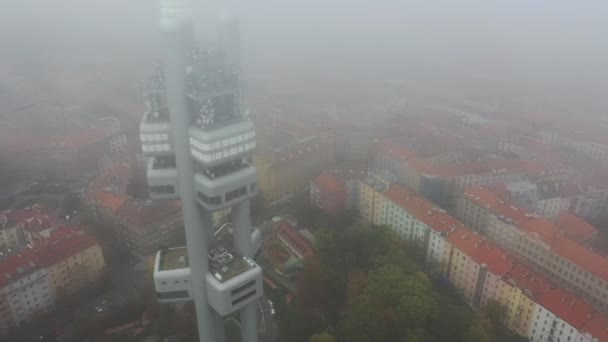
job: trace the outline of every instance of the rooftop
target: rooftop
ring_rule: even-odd
[[[379,145],[378,151],[386,154],[393,158],[398,159],[405,161],[411,158],[416,156],[415,152],[409,149],[394,143],[390,142],[384,142]]]
[[[212,249],[209,253],[209,272],[213,274],[216,279],[221,282],[224,282],[234,277],[255,267],[256,265],[252,260],[238,255],[233,252],[227,250],[221,246]]]
[[[521,225],[533,219],[533,215],[525,210],[518,207],[508,200],[500,197],[488,189],[481,187],[470,187],[463,190],[463,195],[465,198],[481,207],[485,208],[500,218],[515,225]]]
[[[0,288],[2,288],[8,284],[20,279],[37,270],[40,268],[40,262],[36,254],[30,250],[26,250],[2,260],[0,264]]]
[[[334,193],[346,192],[346,187],[343,181],[339,180],[335,175],[324,173],[319,176],[312,181],[319,186],[322,190]]]
[[[594,337],[598,339],[598,341],[608,341],[608,316],[600,313],[595,313],[592,319],[586,322],[582,329],[583,332],[591,334]]]
[[[581,243],[597,235],[598,234],[598,230],[588,222],[584,219],[578,216],[563,212],[557,216],[555,220],[555,224],[561,228],[564,233],[564,236],[568,237],[576,242]]]
[[[536,301],[543,295],[553,288],[553,284],[548,279],[532,270],[525,265],[518,262],[516,262],[508,272],[503,277],[503,279],[525,292],[529,296]]]
[[[490,241],[478,235],[470,229],[463,227],[459,227],[448,235],[447,239],[453,246],[472,258],[477,264],[485,264],[489,271],[496,275],[503,276],[510,269],[512,262],[511,256],[505,251]]]
[[[97,244],[96,240],[88,235],[80,234],[71,229],[66,227],[62,227],[58,231],[54,232],[50,239],[42,242],[38,245],[35,252],[39,259],[41,264],[45,266],[52,265]]]
[[[596,276],[607,281],[608,281],[608,258],[605,257],[589,249],[588,249],[572,240],[563,236],[556,236],[552,242],[551,247],[552,251],[575,264],[585,269]]]
[[[392,184],[389,188],[383,195],[388,199],[399,206],[434,230],[439,232],[448,233],[454,229],[463,226],[462,223],[450,215],[444,210],[427,200],[415,194],[413,190],[400,185]]]
[[[161,250],[160,256],[159,267],[159,271],[172,270],[182,268],[188,268],[189,266],[187,247],[179,247]]]
[[[581,330],[586,322],[588,321],[594,312],[591,306],[580,298],[568,293],[560,288],[554,288],[541,297],[539,301],[539,304],[575,328]]]

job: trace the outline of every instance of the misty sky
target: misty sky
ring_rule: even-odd
[[[403,78],[431,77],[438,78],[447,75],[515,82],[523,86],[556,87],[566,92],[573,91],[600,101],[608,84],[608,1],[527,0],[415,1],[312,0],[306,1],[250,0],[229,2],[241,18],[245,61],[261,68],[249,72],[259,72],[266,65],[280,65],[300,69],[351,73],[355,70]],[[3,9],[0,13],[0,38],[9,46],[18,47],[12,52],[45,53],[34,48],[39,45],[76,49],[81,45],[100,44],[110,55],[113,48],[120,49],[153,45],[157,35],[158,0],[63,0],[43,1],[3,0]],[[212,29],[219,1],[199,1],[197,12],[204,31]]]

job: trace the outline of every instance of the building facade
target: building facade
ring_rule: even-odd
[[[337,178],[335,175],[324,173],[311,181],[310,186],[310,193],[311,203],[325,212],[329,214],[336,215],[340,214],[346,210],[347,204],[347,191],[346,182]]]
[[[315,136],[311,136],[294,141],[283,146],[256,152],[254,156],[254,164],[257,171],[257,183],[263,198],[265,205],[269,206],[288,199],[296,193],[305,189],[313,178],[317,177],[322,171],[330,168],[333,164],[333,149],[331,143]]]

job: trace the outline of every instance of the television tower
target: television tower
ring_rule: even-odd
[[[191,0],[161,0],[161,27],[166,45],[162,63],[157,64],[145,94],[146,110],[140,128],[142,151],[148,157],[147,172],[150,195],[153,199],[181,199],[187,246],[160,250],[156,256],[154,274],[155,287],[159,301],[168,302],[194,300],[200,342],[224,342],[224,317],[238,311],[243,342],[257,342],[256,300],[262,295],[262,270],[252,259],[261,240],[259,230],[251,228],[250,215],[250,199],[257,194],[255,169],[251,164],[252,153],[255,146],[255,133],[253,124],[242,105],[239,76],[240,71],[238,25],[233,16],[223,14],[218,24],[218,48],[201,49],[195,46]],[[233,239],[230,244],[216,238],[213,223],[213,212],[231,208]]]

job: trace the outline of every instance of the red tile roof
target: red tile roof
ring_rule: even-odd
[[[578,330],[582,329],[584,325],[592,316],[594,311],[590,305],[581,299],[559,288],[556,288],[549,291],[539,299],[539,304]]]
[[[278,236],[287,244],[303,257],[311,256],[314,252],[312,243],[296,229],[288,223],[282,223],[278,229]]]
[[[565,237],[570,236],[578,237],[579,233],[576,229],[564,229],[559,227],[554,223],[542,217],[533,217],[524,211],[501,201],[497,196],[486,190],[481,188],[470,188],[465,190],[465,196],[479,205],[484,206],[496,214],[512,220],[523,231],[528,233],[535,234],[546,243],[551,246],[552,251],[576,264],[603,279],[608,280],[608,259],[588,249],[576,242]],[[587,228],[583,228],[584,233],[579,235],[584,237],[590,230]],[[566,222],[574,221],[574,219],[567,219]]]
[[[525,293],[536,301],[547,292],[554,287],[552,283],[548,279],[529,268],[526,265],[516,262],[508,272],[503,277],[504,280],[511,283],[518,288],[523,289]]]
[[[107,209],[113,213],[116,213],[127,199],[126,195],[99,187],[94,187],[89,189],[87,196],[91,199],[96,202],[98,206],[102,207]]]
[[[581,243],[597,235],[598,231],[589,223],[584,219],[575,215],[567,213],[560,213],[555,220],[556,225],[560,227],[564,233],[564,236],[568,237],[576,242]]]
[[[67,258],[91,247],[97,245],[97,241],[88,235],[76,233],[76,232],[68,228],[63,228],[53,233],[51,238],[41,244],[36,248],[35,252],[41,262],[42,266],[47,267],[57,263]]]
[[[541,239],[547,244],[551,244],[555,237],[561,234],[561,229],[552,222],[545,218],[541,217],[535,217],[530,220],[519,226],[520,230],[524,232],[537,235]]]
[[[593,337],[597,338],[599,342],[608,342],[608,316],[600,313],[596,313],[591,320],[590,320],[584,325],[582,331],[585,333],[590,333]]]
[[[465,198],[481,207],[485,208],[500,218],[511,222],[515,225],[521,225],[531,220],[533,216],[525,210],[518,207],[508,200],[502,198],[486,188],[478,187],[471,187],[464,190],[463,195]]]
[[[331,174],[324,173],[317,177],[313,182],[324,191],[332,193],[338,193],[346,191],[346,186],[343,181],[339,180],[335,175]]]
[[[417,195],[411,189],[398,185],[392,184],[382,195],[399,206],[435,231],[447,233],[458,227],[462,227],[462,223],[431,202]]]
[[[378,150],[380,153],[384,153],[388,155],[393,158],[398,159],[405,161],[416,156],[415,152],[409,149],[394,143],[390,142],[384,142],[378,145]]]
[[[512,262],[511,256],[501,248],[492,242],[478,235],[468,228],[460,227],[449,234],[447,239],[453,246],[473,259],[478,264],[485,264],[488,270],[494,274],[502,276],[511,268]]]
[[[567,259],[577,265],[585,269],[596,276],[607,281],[608,281],[608,258],[604,257],[597,253],[563,236],[558,236],[553,239],[551,246],[551,250],[555,253]]]
[[[13,282],[39,269],[40,267],[40,263],[38,257],[30,249],[17,254],[13,255],[1,261],[0,262],[0,288],[2,288],[8,284]]]
[[[57,227],[62,224],[62,221],[51,211],[45,208],[35,206],[10,211],[6,211],[2,214],[6,217],[7,226],[13,226],[17,224],[22,224],[23,228],[31,232],[38,232],[50,228]]]
[[[498,160],[471,162],[457,164],[455,163],[434,163],[427,160],[415,159],[410,159],[408,164],[419,172],[444,177],[456,177],[468,175],[475,175],[492,173],[499,174],[514,172],[524,172],[527,166],[527,162],[518,160]]]

